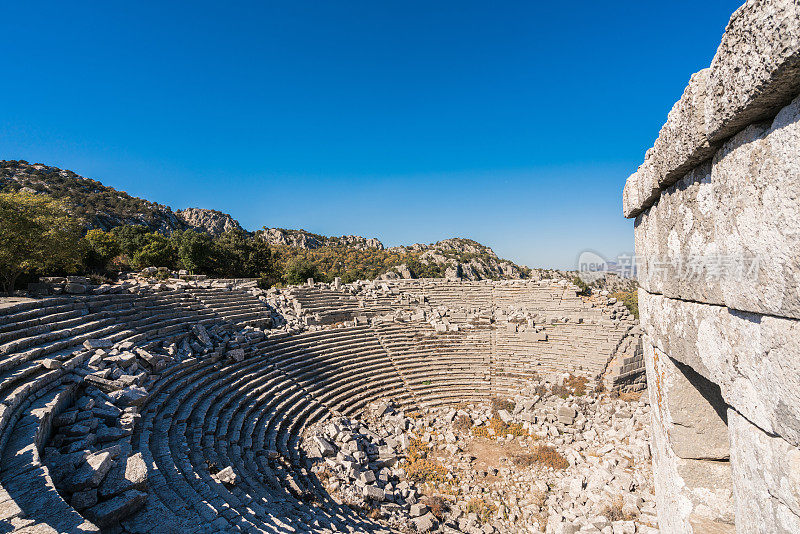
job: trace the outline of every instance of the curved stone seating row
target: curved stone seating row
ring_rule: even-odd
[[[271,363],[271,354],[258,346],[248,348],[251,357],[237,363],[224,365],[215,361],[187,362],[169,370],[159,381],[142,413],[141,428],[134,436],[134,442],[156,474],[152,484],[160,504],[151,504],[151,510],[168,509],[177,522],[188,523],[186,528],[203,530],[202,523],[211,521],[225,532],[241,531],[253,532],[330,531],[360,522],[347,510],[327,501],[324,508],[309,507],[302,499],[314,491],[316,482],[304,471],[305,463],[299,452],[299,437],[305,425],[329,414],[329,410],[281,369]],[[220,469],[232,466],[239,480],[234,487],[225,487],[212,477],[212,468]],[[293,340],[294,336],[276,341],[275,351],[286,350]],[[325,337],[309,335],[310,342],[325,345]],[[364,524],[363,531],[373,530],[374,526]]]
[[[411,398],[390,358],[371,329],[365,326],[308,333],[274,343],[265,352],[272,363],[279,367],[332,410],[346,414],[354,413],[375,398],[390,396],[401,404],[412,404]]]
[[[583,312],[588,308],[577,294],[574,287],[558,285],[549,280],[537,281],[452,281],[440,279],[409,279],[386,282],[389,286],[407,294],[423,297],[430,306],[445,306],[449,308],[474,309],[503,308],[525,309],[540,313],[550,313],[565,314]]]
[[[547,342],[533,343],[517,333],[490,327],[488,317],[482,326],[438,333],[427,322],[383,323],[268,336],[257,330],[242,330],[228,348],[244,348],[245,358],[235,362],[222,358],[223,349],[199,358],[187,358],[151,377],[147,385],[149,394],[131,440],[131,453],[141,452],[148,469],[150,491],[144,509],[122,522],[127,533],[151,532],[154,524],[163,532],[330,532],[355,528],[359,531],[380,531],[379,527],[331,501],[309,469],[298,443],[306,425],[335,414],[355,414],[374,400],[389,397],[408,409],[483,400],[502,392],[510,392],[535,368],[556,370],[570,362],[594,370],[600,353],[617,344],[624,327],[609,321],[589,324],[567,323],[546,326]],[[70,392],[69,371],[88,357],[91,351],[76,350],[87,339],[129,340],[144,348],[181,341],[197,323],[233,329],[232,323],[255,324],[271,316],[269,309],[249,293],[236,289],[209,287],[52,298],[0,310],[0,455],[0,517],[18,529],[30,527],[43,531],[86,532],[97,530],[59,497],[37,455],[49,431],[49,419]],[[301,307],[316,314],[366,313],[385,305],[390,311],[412,306],[414,299],[401,292],[377,290],[364,305],[345,293],[334,289],[306,288],[296,291]],[[430,303],[484,304],[502,294],[504,299],[520,288],[493,283],[398,282],[404,291],[423,293]],[[532,285],[527,290],[536,305],[558,307],[569,290]],[[29,479],[64,524],[54,524],[37,499],[26,501],[23,480]],[[237,476],[236,484],[226,485],[217,480],[216,471],[230,467]]]
[[[80,346],[89,339],[104,339],[113,342],[125,340],[159,343],[184,336],[193,324],[220,320],[216,313],[205,308],[191,296],[177,290],[164,292],[122,293],[73,297],[58,297],[23,303],[0,310],[0,326],[3,335],[0,347],[0,452],[4,459],[0,484],[0,495],[4,499],[2,520],[7,524],[37,532],[74,532],[92,531],[93,525],[82,520],[57,493],[38,457],[41,444],[49,435],[49,419],[51,410],[43,412],[35,402],[47,403],[48,395],[60,398],[61,383],[72,369],[83,363],[90,354]],[[36,429],[36,447],[32,448],[31,421],[37,418],[43,421]],[[41,489],[35,492],[19,490],[19,481],[29,479],[32,486]],[[46,502],[46,509],[59,512],[47,515],[41,507],[42,502]],[[9,461],[26,455],[29,462]],[[31,504],[29,497],[38,494],[42,497]],[[57,401],[54,409],[61,409]]]
[[[511,392],[518,389],[534,373],[544,375],[548,374],[575,373],[590,377],[600,376],[606,369],[608,363],[631,327],[630,323],[615,323],[611,321],[601,321],[597,323],[559,322],[546,324],[543,332],[509,332],[503,329],[495,329],[492,334],[492,387],[498,394]],[[547,337],[541,338],[541,333]]]
[[[48,469],[41,460],[44,443],[49,434],[52,417],[72,402],[74,384],[62,384],[61,380],[55,380],[29,397],[25,403],[16,411],[17,424],[5,426],[4,446],[0,471],[0,525],[5,524],[20,532],[33,532],[45,534],[100,532],[97,527],[85,519],[63,500],[56,489]]]
[[[246,324],[258,326],[271,319],[270,309],[262,303],[259,299],[242,289],[222,287],[190,287],[186,291],[208,308],[216,312],[221,317],[236,324]]]
[[[351,295],[347,293],[333,289],[325,289],[317,287],[305,286],[299,286],[290,290],[289,293],[299,307],[307,312],[312,314],[316,313],[347,312],[357,313],[360,310],[358,300]]]
[[[407,386],[423,406],[489,398],[491,394],[489,377],[491,364],[488,332],[476,331],[467,333],[457,332],[436,335],[428,323],[382,323],[373,327],[391,355]]]

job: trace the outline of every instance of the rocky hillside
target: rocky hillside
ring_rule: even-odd
[[[444,277],[471,280],[513,278],[524,278],[530,276],[531,270],[498,257],[491,248],[469,239],[453,238],[433,243],[387,248],[377,239],[351,235],[341,236],[325,236],[302,230],[265,227],[248,235],[257,239],[262,239],[276,249],[278,256],[284,261],[299,255],[333,273],[336,264],[347,266],[354,276],[375,277]],[[25,161],[0,160],[0,191],[25,191],[49,195],[63,201],[74,216],[82,220],[86,227],[107,230],[124,225],[142,225],[153,231],[168,235],[174,231],[194,228],[217,238],[229,231],[245,231],[237,220],[225,213],[216,210],[191,208],[174,211],[170,207],[136,197],[70,171],[42,164],[31,164]]]
[[[0,160],[0,191],[16,191],[23,190],[35,193],[44,193],[63,201],[74,216],[83,220],[87,228],[97,228],[105,230],[124,225],[144,225],[152,230],[167,233],[177,229],[183,229],[188,226],[168,207],[133,196],[67,170],[41,164],[30,164],[24,161]]]

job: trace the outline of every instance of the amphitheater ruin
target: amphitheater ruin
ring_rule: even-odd
[[[17,303],[0,309],[0,353],[2,357],[2,501],[0,521],[19,532],[209,532],[380,531],[382,525],[334,502],[311,471],[312,461],[300,446],[307,427],[358,414],[375,402],[389,402],[399,416],[516,394],[535,375],[558,378],[564,371],[634,388],[642,384],[643,364],[638,326],[625,307],[606,297],[583,298],[572,284],[562,281],[469,282],[428,280],[319,284],[264,291],[241,281],[166,281],[134,277],[116,284],[92,287],[77,279],[47,281],[59,295]],[[364,455],[350,470],[374,473],[393,465],[403,450],[380,448],[390,459]],[[380,492],[383,509],[412,509],[414,495],[392,495],[381,481],[365,486]]]

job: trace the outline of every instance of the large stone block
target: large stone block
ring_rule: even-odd
[[[639,263],[638,277],[641,286],[651,293],[660,293],[670,297],[718,304],[745,311],[800,318],[800,256],[787,252],[800,249],[800,97],[782,109],[772,123],[750,126],[725,143],[710,163],[699,166],[663,192],[656,205],[637,217],[635,225],[636,252],[646,260]]]
[[[681,98],[672,109],[653,147],[647,152],[644,162],[635,173],[628,178],[623,195],[623,214],[627,217],[634,217],[654,203],[659,196],[658,189],[671,185],[694,166],[711,157],[715,147],[747,126],[774,117],[777,111],[800,93],[800,4],[795,0],[750,0],[733,14],[709,68],[694,74]]]
[[[671,185],[694,167],[713,155],[714,147],[709,144],[706,135],[705,120],[706,86],[710,69],[705,69],[693,74],[682,96],[669,112],[667,120],[661,129],[652,149],[654,170],[660,187]]]
[[[706,105],[706,127],[709,139],[713,142],[727,138],[749,124],[768,118],[779,108],[800,92],[800,4],[795,0],[750,0],[740,7],[731,17],[709,70]]]
[[[780,435],[795,446],[800,446],[800,321],[731,310],[725,307],[677,300],[651,294],[639,289],[639,307],[643,326],[655,347],[719,385],[724,401],[766,432]]]
[[[675,404],[674,396],[685,392],[685,388],[675,388],[675,381],[681,382],[678,369],[666,354],[654,348],[649,339],[645,339],[644,344],[652,419],[651,445],[656,499],[660,531],[669,534],[701,532],[732,532],[734,514],[730,468],[729,462],[702,460],[679,457],[673,445],[676,441],[676,426],[670,406]]]
[[[787,534],[800,532],[800,450],[779,437],[765,433],[735,411],[730,409],[728,417],[731,439],[731,459],[737,507],[737,531],[741,534],[761,533],[768,534]]]

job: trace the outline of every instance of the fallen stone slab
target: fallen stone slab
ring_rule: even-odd
[[[235,485],[237,481],[237,476],[230,465],[217,473],[213,477],[223,484]]]
[[[82,491],[91,488],[95,488],[99,486],[108,472],[114,465],[112,455],[106,452],[94,454],[87,457],[86,462],[77,469],[76,472],[65,481],[65,485],[66,489],[72,492]]]
[[[200,341],[204,345],[208,347],[214,346],[212,342],[205,327],[201,324],[196,324],[192,326],[192,331]]]
[[[133,406],[141,406],[147,399],[149,394],[146,389],[138,386],[130,386],[130,387],[110,393],[109,396],[116,405],[124,407]]]
[[[438,524],[436,517],[430,512],[422,516],[412,519],[412,523],[414,528],[417,532],[429,532],[435,529]]]
[[[385,499],[385,494],[384,490],[377,486],[373,485],[366,485],[363,489],[363,495],[365,498],[380,502]]]
[[[90,350],[107,348],[111,348],[113,345],[112,341],[108,339],[88,339],[84,341],[83,345],[86,349]]]
[[[107,393],[115,392],[123,388],[125,386],[118,381],[105,378],[93,373],[85,376],[83,380],[86,384],[97,387],[99,389]]]
[[[101,528],[108,527],[118,522],[141,508],[145,503],[147,498],[147,494],[136,490],[130,490],[114,498],[103,502],[86,510],[86,516]]]
[[[131,435],[131,430],[117,427],[109,427],[103,426],[96,432],[97,442],[106,442],[115,441]]]
[[[243,349],[239,348],[227,351],[227,356],[236,362],[240,362],[244,360],[245,354]]]
[[[116,465],[109,473],[99,489],[99,496],[103,499],[107,499],[133,489],[144,491],[147,485],[148,478],[146,465],[142,457],[141,452],[130,456],[124,464]]]
[[[323,457],[335,456],[336,450],[334,446],[329,442],[325,439],[319,436],[315,436],[315,440],[318,446]]]

